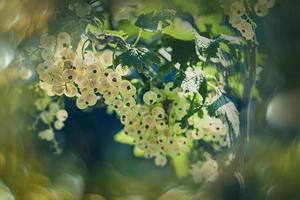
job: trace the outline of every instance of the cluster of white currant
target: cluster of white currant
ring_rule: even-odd
[[[114,71],[106,68],[112,64],[112,51],[107,51],[103,52],[101,59],[97,59],[93,53],[89,51],[85,52],[84,58],[82,58],[80,50],[82,45],[80,44],[76,53],[70,48],[70,36],[66,33],[60,33],[57,38],[52,36],[44,35],[41,38],[42,57],[45,61],[37,66],[37,70],[40,81],[40,86],[50,97],[55,95],[59,96],[64,95],[68,97],[80,96],[77,100],[77,106],[82,109],[86,108],[88,106],[94,106],[98,100],[96,93],[100,92],[100,88],[105,88],[105,81],[103,81],[109,73]]]
[[[36,99],[34,104],[35,104],[36,109],[40,112],[33,126],[37,126],[40,121],[44,123],[43,124],[47,126],[47,128],[39,132],[38,135],[41,139],[46,141],[51,142],[54,144],[53,148],[57,151],[55,152],[59,152],[61,151],[58,146],[57,142],[55,138],[55,131],[53,130],[61,130],[64,126],[64,124],[68,116],[68,112],[60,106],[60,104],[56,102],[51,101],[51,99],[46,97],[42,97],[37,99]]]
[[[173,89],[173,83],[166,83],[163,89],[153,88],[144,94],[144,105],[137,105],[132,108],[128,116],[128,110],[120,112],[121,120],[125,126],[124,132],[135,139],[135,143],[139,149],[144,150],[144,156],[147,158],[155,157],[155,161],[156,165],[161,166],[165,165],[167,161],[166,156],[176,156],[189,151],[193,144],[193,141],[202,140],[208,143],[213,143],[220,146],[227,146],[227,140],[228,128],[221,120],[207,115],[203,118],[198,115],[197,113],[188,118],[188,128],[184,128],[182,120],[187,115],[190,105],[187,94],[183,92],[179,88]]]
[[[247,10],[247,6],[252,6],[250,5],[245,5],[244,1],[240,0],[232,0],[234,1],[229,1],[229,4],[223,4],[223,6],[226,12],[229,16],[229,21],[231,25],[239,31],[246,40],[252,40],[254,39],[255,31],[255,25],[252,21],[248,14]],[[268,14],[268,9],[274,6],[275,2],[275,0],[259,0],[255,3],[254,8],[254,10],[257,16],[264,16]]]
[[[98,99],[103,99],[108,108],[116,112],[124,126],[124,132],[134,139],[136,147],[143,151],[146,158],[155,158],[155,162],[157,166],[164,166],[167,162],[167,156],[175,156],[189,151],[195,140],[203,140],[209,143],[214,143],[220,146],[227,146],[227,136],[228,130],[226,125],[219,118],[209,117],[206,113],[204,117],[199,117],[197,113],[188,118],[188,127],[184,129],[183,120],[188,113],[190,105],[191,92],[196,94],[197,90],[184,92],[182,88],[173,86],[173,83],[165,83],[162,88],[153,87],[144,93],[142,100],[139,100],[140,92],[128,79],[129,70],[123,66],[111,67],[113,56],[111,51],[107,50],[103,52],[100,56],[96,56],[92,51],[86,51],[83,59],[80,51],[72,51],[68,44],[70,43],[69,38],[65,33],[60,33],[57,39],[63,34],[69,40],[64,40],[63,45],[54,51],[50,49],[52,56],[42,56],[46,61],[38,66],[38,72],[41,80],[40,87],[46,91],[48,95],[65,95],[68,97],[77,97],[76,104],[78,108],[83,109],[96,104]],[[41,39],[41,47],[48,50],[43,43],[50,40],[51,36],[43,36]],[[82,48],[82,44],[78,44],[78,49]]]
[[[137,103],[136,89],[130,82],[120,79],[117,83],[119,90],[114,99],[104,100],[120,117],[121,121],[124,125],[124,130],[125,134],[133,138],[136,146],[143,151],[146,158],[155,158],[155,164],[158,166],[164,166],[167,162],[167,156],[173,157],[189,151],[195,140],[203,140],[209,143],[215,143],[221,146],[227,146],[227,138],[228,130],[226,125],[219,119],[205,115],[205,118],[199,117],[197,113],[191,116],[188,120],[189,128],[183,128],[182,120],[187,115],[190,104],[187,93],[182,92],[182,88],[173,88],[173,83],[167,83],[160,89],[155,87],[143,94],[143,102]]]

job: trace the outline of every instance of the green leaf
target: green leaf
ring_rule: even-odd
[[[207,82],[205,78],[204,78],[201,83],[199,87],[199,93],[202,97],[202,103],[204,103],[207,97],[208,93]]]
[[[203,60],[203,57],[205,61],[210,58],[216,56],[217,50],[219,46],[219,42],[215,40],[211,39],[208,38],[200,35],[201,34],[196,34],[195,47],[196,45],[196,52],[200,59]]]
[[[216,111],[222,106],[226,104],[231,102],[231,100],[227,97],[225,95],[221,94],[217,99],[208,106],[207,111],[208,109],[208,113],[210,116],[214,116],[216,115]]]
[[[223,23],[223,17],[222,12],[216,12],[218,13],[213,13],[201,15],[198,17],[197,18],[197,24],[201,32],[210,32],[214,34],[223,33],[228,34],[232,34],[230,27],[229,27]],[[212,25],[210,31],[206,28],[211,25]]]
[[[176,174],[178,178],[183,178],[187,176],[189,172],[189,161],[187,153],[181,153],[178,157],[177,155],[172,157],[171,156],[172,164],[173,166]]]
[[[196,52],[200,59],[203,60],[212,59],[209,61],[216,62],[220,62],[221,64],[225,63],[226,66],[231,60],[232,56],[228,53],[222,49],[220,47],[224,48],[225,44],[239,45],[243,45],[242,40],[241,38],[233,36],[220,34],[221,35],[214,39],[210,39],[206,37],[199,35],[201,34],[196,33],[196,41],[195,39]]]
[[[171,23],[171,22],[175,16],[176,12],[173,10],[166,9],[159,12],[151,12],[140,15],[135,23],[135,26],[137,26],[147,31],[154,32],[161,28],[161,29],[166,27],[170,25]]]
[[[172,49],[171,53],[172,63],[177,63],[177,62],[181,64],[181,67],[179,67],[183,70],[185,70],[186,63],[189,62],[193,63],[197,61],[199,59],[198,58],[195,51],[195,45],[193,41],[185,41],[176,39],[169,36],[164,36],[162,39],[162,46],[168,48],[166,47],[171,47]]]
[[[158,55],[154,52],[146,48],[131,48],[120,55],[116,57],[118,65],[119,64],[121,64],[124,66],[133,67],[137,67],[150,66],[153,64],[160,64],[160,59]]]
[[[117,133],[114,137],[114,139],[115,141],[123,144],[134,145],[134,138],[131,137],[125,134],[124,130],[121,130],[121,131]]]
[[[169,26],[162,30],[162,33],[170,36],[174,38],[179,40],[190,41],[194,41],[195,39],[194,29],[190,23],[179,18],[176,18],[171,26]]]

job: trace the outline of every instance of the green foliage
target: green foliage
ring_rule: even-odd
[[[166,36],[162,38],[161,42],[163,47],[171,47],[172,49],[172,51],[170,52],[172,59],[172,61],[173,65],[177,63],[179,63],[184,66],[182,69],[183,71],[186,64],[188,62],[196,63],[197,56],[195,50],[195,45],[193,41],[187,41],[179,40],[169,36]]]
[[[202,97],[202,103],[205,103],[205,101],[208,95],[207,81],[204,77],[199,87],[199,93]]]
[[[207,109],[210,116],[214,116],[216,115],[216,111],[221,107],[227,104],[228,103],[232,102],[231,101],[229,98],[222,94],[219,97],[208,106],[208,109]]]
[[[130,48],[116,58],[117,60],[116,62],[125,66],[134,67],[138,68],[139,67],[149,67],[153,64],[160,64],[160,59],[156,53],[146,48]]]
[[[180,18],[175,18],[172,24],[173,25],[171,25],[167,27],[162,30],[162,33],[170,36],[176,39],[181,40],[187,41],[191,41],[195,40],[195,36],[193,27],[189,23],[185,21]]]
[[[145,30],[154,32],[160,29],[162,29],[170,25],[171,23],[171,22],[175,16],[176,12],[173,10],[166,10],[168,9],[157,12],[151,12],[140,15],[135,23],[135,25]]]

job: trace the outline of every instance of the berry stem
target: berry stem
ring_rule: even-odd
[[[133,45],[131,46],[134,47],[139,43],[137,42],[139,42],[143,32],[143,28],[142,30],[140,27],[138,35]]]

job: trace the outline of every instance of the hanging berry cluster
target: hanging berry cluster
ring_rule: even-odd
[[[222,6],[226,14],[229,24],[239,31],[234,33],[228,24],[226,28],[231,35],[226,35],[222,33],[213,33],[210,27],[206,25],[206,33],[199,29],[194,20],[168,9],[141,14],[133,26],[139,30],[133,38],[127,39],[119,31],[104,30],[88,24],[76,45],[67,32],[61,32],[56,35],[43,34],[40,39],[40,47],[42,62],[36,66],[39,79],[39,87],[49,96],[56,101],[65,97],[73,98],[78,108],[83,110],[93,108],[99,105],[106,106],[108,110],[115,113],[123,125],[123,129],[117,134],[118,142],[134,145],[134,150],[146,158],[153,158],[156,166],[165,166],[170,159],[176,163],[176,159],[186,158],[195,182],[212,181],[217,177],[219,167],[214,158],[215,153],[233,145],[240,131],[239,113],[229,96],[241,99],[248,96],[245,92],[254,92],[255,84],[245,88],[241,79],[246,78],[251,85],[256,82],[250,78],[255,77],[256,57],[256,38],[255,33],[256,25],[253,19],[255,15],[264,17],[275,2],[271,0],[246,1],[238,0],[222,1]],[[54,139],[54,129],[61,130],[68,115],[61,104],[59,113],[50,111],[50,105],[41,111],[52,116],[49,127],[38,135],[43,139],[49,141]],[[85,3],[75,6],[76,15],[82,18],[92,15],[91,8]],[[142,36],[144,31],[153,33],[152,39]],[[172,29],[171,24],[178,27],[184,34],[178,33]]]

